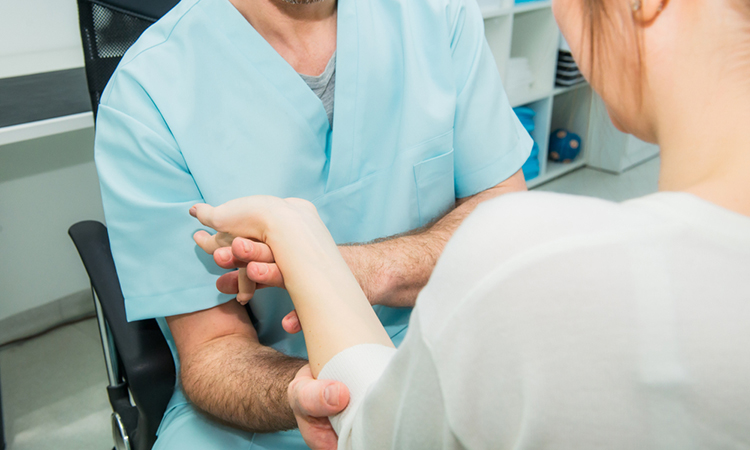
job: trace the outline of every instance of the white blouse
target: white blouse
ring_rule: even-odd
[[[350,407],[331,420],[339,435],[339,449],[647,449],[750,448],[750,219],[683,193],[661,193],[619,204],[594,199],[545,193],[507,194],[480,206],[464,223],[449,243],[430,280],[418,299],[406,338],[398,351],[375,345],[354,346],[333,358],[324,368],[319,378],[341,380],[351,389]]]

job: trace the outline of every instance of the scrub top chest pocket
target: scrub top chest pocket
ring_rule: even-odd
[[[419,226],[424,226],[436,219],[453,207],[455,203],[454,158],[454,152],[452,148],[446,152],[424,160],[414,165],[414,174],[416,185],[417,200],[419,215]]]

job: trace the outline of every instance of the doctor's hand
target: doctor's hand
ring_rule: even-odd
[[[313,378],[309,365],[305,365],[298,372],[288,389],[288,396],[290,404],[297,420],[299,429],[306,444],[313,450],[335,450],[337,446],[337,436],[328,418],[344,410],[349,403],[349,391],[343,383],[329,380],[317,380]]]
[[[199,231],[193,236],[197,243],[207,252],[212,253],[216,264],[225,269],[240,269],[220,276],[216,283],[217,289],[224,294],[237,295],[237,300],[242,304],[246,304],[253,296],[255,289],[261,289],[267,287],[274,287],[285,288],[283,277],[275,262],[271,249],[264,243],[244,238],[235,238],[227,242],[225,237],[219,236],[226,233],[219,233],[212,235],[204,231]]]
[[[215,263],[224,269],[245,268],[244,274],[242,270],[229,272],[220,276],[216,283],[217,288],[220,292],[231,295],[237,295],[239,302],[245,304],[253,295],[241,298],[243,282],[245,286],[251,283],[255,283],[257,289],[272,287],[285,288],[283,276],[275,263],[271,250],[266,244],[248,239],[239,237],[233,239],[228,246],[217,248],[213,251]],[[213,236],[203,231],[196,233],[195,240],[202,240],[201,247],[211,250],[214,245],[226,244],[226,238],[217,233]],[[301,331],[301,326],[295,311],[291,311],[282,321],[282,328],[291,335]],[[243,302],[244,298],[248,299]]]

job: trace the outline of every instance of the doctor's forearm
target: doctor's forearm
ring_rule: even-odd
[[[400,236],[382,239],[372,243],[362,245],[340,246],[340,250],[371,303],[395,307],[413,307],[418,294],[428,281],[433,269],[447,242],[466,217],[482,202],[506,193],[526,191],[526,184],[520,169],[516,174],[492,188],[486,190],[477,194],[457,201],[457,206],[432,225]]]
[[[287,390],[290,382],[306,361],[284,355],[245,336],[230,335],[210,342],[188,355],[182,356],[180,379],[186,396],[199,409],[213,418],[231,426],[257,432],[270,432],[297,428],[296,420],[288,403]]]

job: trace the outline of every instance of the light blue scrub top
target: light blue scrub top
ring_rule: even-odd
[[[337,243],[363,242],[404,232],[429,223],[454,205],[455,198],[468,197],[493,186],[517,172],[529,155],[533,143],[510,108],[493,58],[485,40],[481,13],[474,0],[339,0],[334,124],[331,129],[322,103],[293,69],[227,0],[184,0],[145,33],[125,55],[103,95],[97,119],[96,157],[111,245],[126,302],[128,320],[158,318],[210,308],[234,298],[217,292],[214,282],[223,271],[191,241],[200,224],[187,213],[197,201],[217,205],[232,199],[255,194],[305,198],[314,202]],[[261,342],[290,355],[306,356],[302,334],[288,336],[281,328],[281,318],[293,308],[284,290],[263,289],[250,302]],[[411,310],[376,307],[380,318],[397,343],[402,338]],[[175,356],[174,344],[162,318],[160,322]],[[184,401],[178,389],[172,404]]]

